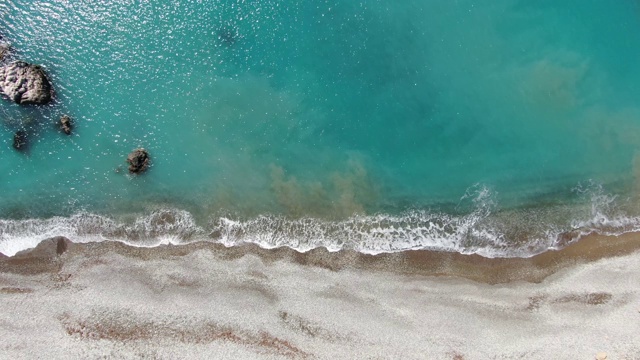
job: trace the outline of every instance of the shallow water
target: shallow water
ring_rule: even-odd
[[[112,239],[142,245],[207,239],[232,244],[247,241],[272,246],[351,248],[371,252],[424,248],[480,253],[487,256],[526,256],[563,245],[558,234],[573,230],[615,233],[640,229],[636,197],[637,149],[640,137],[640,109],[637,105],[640,70],[636,65],[640,50],[640,5],[635,1],[536,1],[499,0],[480,6],[474,1],[373,1],[361,3],[345,0],[299,3],[276,1],[73,1],[10,0],[0,3],[0,33],[16,50],[15,57],[45,66],[53,82],[58,99],[46,107],[21,107],[4,100],[0,104],[3,122],[0,170],[0,252],[12,254],[49,235],[66,235],[87,240]],[[128,176],[124,161],[128,152],[137,147],[149,149],[153,166],[142,176]],[[26,155],[11,149],[12,133],[22,127],[30,132],[31,147]],[[63,113],[75,118],[74,134],[68,138],[53,125]]]

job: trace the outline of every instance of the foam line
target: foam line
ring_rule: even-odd
[[[321,246],[331,251],[350,249],[369,254],[374,254],[423,249],[481,255],[485,257],[528,257],[550,250],[557,250],[592,232],[608,235],[619,235],[627,232],[640,231],[640,217],[627,215],[617,210],[615,197],[605,196],[599,190],[592,193],[589,213],[581,218],[574,218],[566,224],[552,222],[564,208],[541,211],[533,209],[505,215],[494,208],[492,197],[482,189],[474,199],[475,210],[465,215],[458,216],[425,210],[408,211],[398,215],[387,214],[355,215],[341,221],[332,221],[310,217],[296,219],[278,215],[263,215],[247,219],[228,216],[212,217],[206,226],[197,224],[192,214],[182,209],[163,209],[139,216],[132,222],[118,221],[110,217],[84,212],[68,217],[55,217],[47,219],[0,220],[0,252],[11,257],[20,251],[34,247],[42,240],[55,236],[65,236],[76,242],[117,241],[138,247],[152,247],[170,244],[176,245],[199,241],[218,242],[227,246],[235,246],[245,243],[253,243],[265,248],[289,247],[302,253]],[[539,229],[528,229],[528,235],[514,235],[517,229],[530,226],[532,217]]]

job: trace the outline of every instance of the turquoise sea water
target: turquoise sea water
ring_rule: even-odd
[[[636,1],[412,0],[237,1],[207,0],[108,1],[6,0],[0,2],[0,33],[15,49],[14,57],[44,66],[51,78],[58,98],[49,106],[25,107],[1,100],[0,189],[0,252],[11,254],[51,235],[66,235],[78,241],[108,239],[149,246],[162,242],[209,240],[226,243],[257,242],[264,246],[350,248],[371,252],[426,248],[478,253],[488,256],[524,256],[564,245],[566,232],[583,233],[592,230],[613,233],[640,229],[637,203],[640,133],[640,2]],[[150,150],[153,167],[140,177],[127,174],[125,156],[137,146]],[[11,146],[14,131],[26,127],[32,141],[28,153],[18,153]],[[75,120],[74,134],[69,137],[56,130],[54,123],[65,113]]]

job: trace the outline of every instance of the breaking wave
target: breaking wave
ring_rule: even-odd
[[[412,210],[397,214],[355,215],[343,220],[335,221],[309,217],[294,218],[278,215],[263,215],[251,218],[228,215],[210,217],[206,224],[198,224],[190,212],[180,209],[162,208],[127,220],[83,211],[68,217],[53,217],[48,219],[0,220],[0,252],[11,257],[20,251],[34,247],[42,240],[55,236],[65,236],[76,242],[118,241],[135,247],[152,247],[169,244],[177,245],[200,241],[217,242],[228,247],[251,243],[267,248],[288,247],[303,252],[320,247],[333,251],[348,249],[370,254],[374,254],[414,250],[428,250],[478,254],[485,257],[528,257],[550,250],[560,249],[588,234],[617,235],[627,232],[640,231],[640,217],[627,215],[620,209],[618,196],[606,194],[600,186],[589,183],[575,188],[573,192],[588,199],[580,205],[499,211],[495,194],[485,187],[475,185],[461,199],[461,204],[468,202],[472,208],[470,212],[460,215],[428,210]]]

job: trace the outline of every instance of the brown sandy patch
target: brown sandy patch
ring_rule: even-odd
[[[151,340],[155,341],[164,340],[175,341],[188,344],[204,344],[218,341],[229,342],[249,347],[260,353],[268,353],[296,359],[310,358],[310,354],[303,351],[288,341],[276,337],[264,331],[255,332],[239,329],[209,321],[208,322],[177,318],[158,321],[143,319],[131,313],[122,313],[118,314],[95,312],[91,315],[83,318],[75,317],[67,313],[63,314],[59,319],[67,334],[86,340],[105,340],[119,342],[125,342]]]
[[[606,304],[610,302],[613,296],[612,294],[604,292],[598,292],[596,293],[576,294],[574,293],[565,295],[558,298],[553,301],[556,303],[567,303],[572,302],[579,303],[587,305],[602,305]]]
[[[453,351],[448,354],[449,355],[451,360],[465,360],[465,357],[460,353],[456,351]]]
[[[4,272],[24,274],[32,274],[52,272],[58,272],[61,266],[60,258],[66,251],[76,246],[69,239],[60,236],[44,240],[33,249],[20,252],[12,257],[6,257],[0,253],[0,272]]]
[[[32,293],[34,290],[30,288],[16,287],[4,287],[0,288],[0,294],[19,294]]]
[[[301,316],[295,315],[285,311],[279,311],[278,315],[283,325],[293,331],[314,338],[319,338],[331,342],[342,341],[346,341],[350,340],[350,337],[339,334],[324,327],[312,321]]]
[[[565,304],[569,303],[593,306],[598,306],[612,303],[614,298],[613,294],[606,292],[593,292],[589,293],[575,293],[561,294],[554,296],[547,294],[536,295],[529,297],[529,303],[525,310],[531,311],[535,311],[547,304]],[[625,303],[624,299],[617,299],[616,302],[621,303]]]
[[[22,274],[27,275],[31,275],[43,273],[52,273],[57,272],[60,268],[60,264],[51,259],[35,257],[28,257],[18,258],[10,257],[12,258],[0,259],[0,272]]]
[[[538,310],[546,301],[549,297],[546,295],[537,295],[535,296],[529,297],[529,303],[526,309],[530,311]]]

